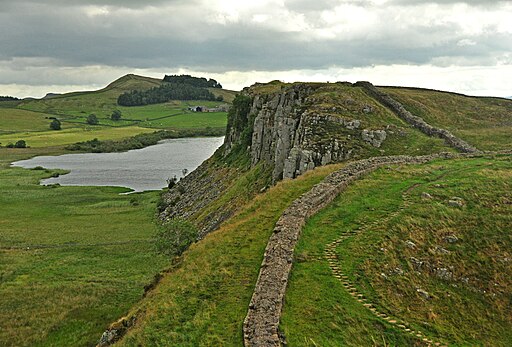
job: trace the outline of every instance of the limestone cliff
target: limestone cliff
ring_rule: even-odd
[[[429,137],[403,117],[376,98],[361,85],[344,82],[332,83],[301,83],[287,84],[276,81],[268,84],[256,84],[243,90],[234,100],[229,114],[225,140],[222,148],[211,158],[167,193],[164,198],[162,218],[184,217],[194,222],[201,230],[200,237],[217,228],[221,222],[231,216],[240,204],[251,199],[258,191],[284,178],[294,178],[316,167],[336,162],[386,155],[418,155],[450,150],[443,140]]]

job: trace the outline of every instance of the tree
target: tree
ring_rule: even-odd
[[[93,125],[97,125],[99,122],[96,115],[94,114],[90,114],[87,118],[86,123],[87,121],[87,124]]]
[[[161,226],[156,235],[155,239],[157,251],[162,254],[173,257],[181,255],[197,238],[197,230],[194,225],[184,219],[174,218]]]
[[[175,174],[172,178],[168,178],[167,180],[168,188],[170,189],[174,187],[177,181],[177,178]]]
[[[111,115],[111,120],[116,121],[120,120],[122,116],[122,115],[121,111],[117,110],[114,110]]]
[[[14,145],[13,147],[16,148],[26,148],[27,146],[26,147],[26,142],[23,140],[18,140]]]
[[[51,123],[50,124],[50,129],[55,130],[61,130],[61,122],[57,119],[53,119]]]

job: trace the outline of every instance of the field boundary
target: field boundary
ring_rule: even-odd
[[[294,250],[303,227],[308,219],[330,203],[354,181],[379,168],[386,165],[407,164],[421,164],[437,159],[449,159],[482,156],[478,153],[468,154],[441,153],[432,155],[418,156],[398,156],[376,157],[352,162],[343,168],[331,174],[307,192],[293,202],[283,213],[277,222],[267,244],[259,274],[243,326],[244,346],[281,346],[287,343],[279,331],[279,324],[287,286],[292,267]]]

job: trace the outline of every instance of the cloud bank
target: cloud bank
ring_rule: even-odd
[[[136,72],[161,77],[164,73],[199,72],[215,77],[225,85],[234,89],[273,77],[289,80],[296,76],[308,80],[323,78],[334,80],[359,74],[360,78],[379,83],[376,79],[384,79],[387,84],[430,86],[474,94],[511,95],[512,91],[505,81],[511,79],[512,51],[512,5],[509,1],[401,0],[319,0],[257,1],[247,2],[231,0],[208,1],[204,0],[144,1],[52,0],[41,3],[28,0],[20,0],[1,5],[0,14],[0,95],[15,92],[19,95],[47,91],[62,91],[70,87],[82,89],[104,85],[122,74]],[[448,74],[452,77],[451,83],[441,76]],[[417,80],[410,77],[412,71],[418,75]]]

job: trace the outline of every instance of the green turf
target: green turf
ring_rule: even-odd
[[[280,183],[246,205],[240,213],[231,219],[217,231],[210,234],[187,250],[182,259],[171,272],[167,274],[157,288],[146,297],[143,302],[132,309],[137,317],[137,324],[119,345],[136,346],[140,345],[169,346],[242,346],[242,324],[259,270],[264,249],[275,222],[286,207],[295,199],[337,167],[329,166],[312,171],[295,180],[288,180]],[[243,185],[235,189],[247,189]]]
[[[510,312],[511,268],[507,261],[512,242],[510,231],[512,210],[511,206],[512,162],[509,156],[496,159],[487,158],[441,161],[425,165],[384,168],[353,184],[328,207],[310,220],[303,232],[295,253],[296,257],[286,298],[282,322],[282,328],[291,346],[315,345],[320,346],[411,346],[420,344],[407,334],[377,318],[349,295],[338,280],[334,278],[326,260],[322,259],[325,246],[347,231],[363,227],[361,234],[344,241],[337,249],[341,268],[360,291],[383,312],[403,320],[435,339],[447,342],[454,346],[508,346],[512,338]],[[441,279],[434,270],[418,272],[411,264],[411,257],[423,260],[438,268],[446,268],[454,274],[452,279]],[[466,203],[462,208],[448,206],[448,200],[455,196],[463,198]],[[453,244],[447,243],[444,238],[450,234],[456,234],[461,241]],[[427,301],[418,295],[417,289],[427,290],[433,298]],[[434,199],[421,199],[423,191],[431,194]],[[404,244],[407,239],[417,246],[411,249]],[[378,226],[364,229],[376,220]],[[387,216],[397,211],[393,219],[386,220]],[[449,253],[439,253],[439,247],[446,249]]]
[[[119,195],[125,188],[91,187],[44,187],[38,185],[39,179],[50,176],[54,171],[5,168],[0,170],[0,320],[0,344],[4,346],[90,346],[95,344],[107,326],[128,311],[131,306],[140,299],[144,285],[150,282],[154,274],[168,262],[164,259],[155,255],[151,241],[155,228],[153,221],[155,208],[158,197],[156,192],[127,195]]]
[[[0,134],[29,131],[40,131],[49,130],[49,126],[51,121],[48,117],[52,117],[52,115],[12,108],[0,108]]]
[[[81,128],[71,128],[56,131],[51,130],[38,132],[21,132],[12,134],[0,135],[0,143],[4,144],[13,143],[21,139],[26,141],[27,146],[34,147],[39,147],[60,146],[93,139],[98,138],[99,140],[127,138],[139,134],[153,132],[154,130],[147,128],[143,128],[135,126],[131,127],[113,128],[97,126],[88,126]]]
[[[410,88],[388,88],[382,89],[403,104],[405,108],[415,115],[421,117],[429,124],[446,129],[479,148],[483,150],[500,150],[509,148],[512,135],[512,100],[486,97],[470,97],[457,94],[430,90]]]

